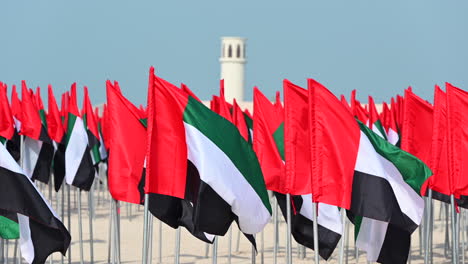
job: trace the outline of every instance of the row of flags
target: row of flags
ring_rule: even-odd
[[[155,75],[152,67],[149,74],[147,107],[136,107],[123,95],[118,82],[106,82],[107,101],[101,115],[93,108],[85,87],[82,111],[76,105],[76,83],[62,97],[60,110],[49,86],[48,112],[44,110],[39,89],[35,93],[22,82],[22,101],[13,87],[10,105],[4,84],[0,85],[0,133],[11,155],[18,160],[19,135],[24,136],[23,174],[33,181],[49,182],[50,171],[54,171],[55,189],[59,189],[63,180],[83,190],[89,190],[93,182],[98,162],[108,162],[108,189],[114,199],[143,205],[147,193],[149,210],[153,215],[173,228],[182,226],[202,241],[212,244],[215,236],[223,236],[234,221],[255,247],[254,235],[262,230],[271,218],[272,210],[267,190],[272,191],[286,220],[286,195],[291,195],[291,215],[292,235],[298,243],[313,249],[313,210],[317,210],[319,253],[325,260],[331,256],[343,233],[340,211],[344,210],[355,226],[357,247],[367,252],[368,260],[383,263],[407,263],[411,235],[421,222],[424,205],[423,196],[428,186],[444,199],[454,193],[461,206],[465,194],[463,153],[467,144],[466,117],[462,114],[468,103],[467,93],[448,84],[445,92],[436,87],[433,106],[415,95],[410,88],[387,104],[383,103],[380,114],[371,96],[367,105],[360,104],[353,90],[349,104],[344,96],[339,99],[317,81],[309,78],[306,89],[284,79],[283,86],[283,104],[278,91],[274,103],[267,99],[258,88],[254,88],[254,113],[241,109],[237,101],[227,102],[224,97],[224,82],[221,81],[219,96],[213,96],[208,108],[184,83],[178,87]],[[4,209],[0,204],[0,215],[12,220],[2,214]]]

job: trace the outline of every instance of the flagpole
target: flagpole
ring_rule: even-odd
[[[264,264],[264,230],[262,230],[261,233],[261,264]]]
[[[3,263],[4,261],[4,241],[1,237],[0,240],[0,245],[1,243],[0,252],[0,263]]]
[[[114,220],[113,218],[114,224],[113,223],[114,229],[114,244],[116,264],[120,264],[120,237],[119,218],[119,214],[118,201],[112,198],[111,200],[114,206]]]
[[[49,176],[49,202],[50,202],[52,207],[53,207],[52,196],[53,198],[52,189],[53,181],[52,183],[53,177],[53,173],[51,172]],[[50,258],[50,264],[53,264],[53,256],[51,253]],[[59,210],[58,199],[56,201],[56,205],[57,211]]]
[[[460,213],[456,213],[456,222],[455,220],[456,228],[455,239],[456,255],[457,259],[456,260],[458,264],[460,261],[459,257],[460,246],[459,248],[460,240],[459,234],[460,226]]]
[[[92,187],[91,189],[88,193],[88,199],[89,217],[89,227],[90,245],[90,259],[91,263],[94,263],[94,252],[93,233],[93,212],[94,210],[92,201],[93,189]]]
[[[113,216],[114,212],[113,211],[113,206],[111,201],[109,204],[110,210],[109,227],[108,232],[109,230],[108,237],[108,262],[109,264],[112,259],[113,262],[113,258],[111,259],[111,255],[113,248]]]
[[[158,223],[159,229],[158,238],[159,236],[158,253],[158,259],[159,263],[157,264],[162,264],[162,221],[159,220]]]
[[[62,221],[65,222],[65,188],[62,182],[62,185],[59,191],[61,192],[61,196],[60,207]],[[61,255],[61,264],[64,264],[64,257],[65,256]],[[58,191],[57,194],[58,196]]]
[[[452,220],[451,224],[452,230],[452,242],[453,240],[452,247],[452,263],[454,264],[458,264],[457,248],[456,233],[456,217],[454,196],[453,193],[450,197],[451,207],[450,205],[451,212],[451,216]]]
[[[319,262],[319,250],[318,237],[318,233],[317,210],[318,204],[313,202],[312,204],[313,208],[313,222],[314,246],[315,264],[318,264]]]
[[[345,241],[347,240],[347,232],[346,234],[347,227],[346,210],[342,208],[341,211],[342,217],[343,235],[340,242],[339,260],[339,264],[343,264],[344,256]]]
[[[68,218],[68,230],[71,234],[71,189],[70,185],[67,185],[67,194],[68,198],[67,200],[68,210],[67,214]],[[68,263],[70,264],[72,263],[71,258],[71,244],[70,242],[69,248],[67,252],[68,252]]]
[[[8,264],[9,246],[9,240],[7,239],[5,239],[5,244],[6,248],[5,255],[4,264]]]
[[[232,226],[230,226],[229,231],[228,249],[228,264],[231,264],[232,252]]]
[[[84,258],[83,255],[83,246],[82,221],[82,216],[81,207],[82,209],[81,200],[81,190],[78,190],[78,218],[79,224],[78,222],[79,234],[79,242],[80,258],[80,262],[81,264],[85,263],[83,261]]]
[[[143,228],[144,226],[143,237],[143,245],[142,260],[142,264],[147,264],[148,262],[148,221],[149,215],[148,211],[149,207],[148,202],[149,204],[149,195],[147,194],[145,194],[144,199],[144,221]]]
[[[180,262],[180,249],[181,229],[179,226],[176,231],[176,235],[175,250],[175,264],[179,264]]]
[[[218,237],[215,237],[213,245],[213,251],[212,260],[212,264],[217,264],[217,251],[218,241]]]
[[[345,264],[348,264],[348,259],[349,253],[348,255],[349,247],[349,243],[350,245],[349,238],[349,231],[350,227],[349,222],[347,219],[346,222],[347,223],[345,227],[346,237],[346,242],[345,259]]]
[[[426,223],[425,234],[425,238],[424,240],[426,241],[425,245],[424,258],[424,262],[425,264],[429,264],[429,250],[430,246],[429,245],[430,227],[430,223],[432,220],[431,216],[432,212],[431,213],[432,197],[432,190],[430,189],[428,189],[428,195],[426,199],[426,211],[427,209],[426,216]]]
[[[149,249],[148,256],[149,264],[153,263],[152,262],[153,257],[152,255],[153,243],[153,239],[154,235],[153,230],[154,218],[150,215],[148,220],[149,222]]]
[[[278,203],[276,198],[275,196],[274,203],[274,217],[273,215],[274,221],[274,264],[277,264],[278,244],[278,240],[279,236],[278,231],[279,233],[278,222]]]
[[[286,262],[288,264],[292,264],[292,260],[291,237],[291,197],[289,193],[287,194],[286,195],[286,199],[287,219],[287,231],[286,244],[287,242],[286,249],[287,247]]]
[[[251,264],[256,264],[256,251],[254,245],[252,245],[251,248],[252,255],[251,256]],[[255,234],[253,236],[255,240],[256,235],[255,237]]]

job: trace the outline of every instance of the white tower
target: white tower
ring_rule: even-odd
[[[220,64],[221,62],[221,79],[224,79],[225,93],[225,98],[227,102],[232,102],[234,98],[241,103],[243,101],[244,89],[244,66],[246,62],[245,47],[246,38],[238,37],[222,37]]]

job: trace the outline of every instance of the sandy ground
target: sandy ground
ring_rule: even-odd
[[[120,203],[120,239],[121,263],[141,263],[143,230],[143,206]],[[113,263],[109,258],[109,229],[111,212],[109,195],[103,189],[94,191],[94,202],[95,214],[93,220],[94,263]],[[246,238],[239,234],[237,226],[233,225],[231,247],[232,255],[229,263],[229,248],[230,238],[229,233],[218,239],[217,263],[225,263],[242,264],[252,263],[252,247]],[[152,263],[174,263],[176,234],[176,230],[169,227],[154,218],[153,220]],[[214,263],[212,258],[213,246],[206,244],[191,236],[186,230],[182,228],[180,251],[180,263],[189,264],[197,264]],[[434,203],[435,212],[433,256],[433,263],[451,263],[450,250],[444,250],[445,244],[445,208],[441,206],[439,202]],[[256,257],[256,263],[274,263],[273,254],[274,242],[274,226],[273,221],[266,226],[262,234],[257,234],[258,253]],[[71,190],[71,226],[70,230],[72,235],[71,252],[72,263],[80,263],[80,253],[79,240],[77,191]],[[87,193],[82,193],[83,245],[83,263],[91,263],[90,248],[89,215],[88,198]],[[346,254],[348,259],[343,263],[367,263],[365,253],[360,252],[357,262],[353,239],[354,235],[353,226],[350,224]],[[412,238],[411,259],[410,263],[424,263],[424,256],[420,250],[419,230],[415,230]],[[293,239],[293,263],[312,263],[314,259],[314,251],[306,249],[305,256],[300,254],[298,245]],[[279,228],[280,232],[279,251],[277,258],[277,264],[285,263],[286,225],[284,221],[280,221]],[[14,261],[14,242],[10,240],[8,248],[8,259],[3,259],[5,263],[19,263]],[[338,263],[339,246],[328,262],[333,263]],[[58,203],[54,193],[52,207],[60,209],[61,199],[59,192]],[[61,263],[61,255],[55,252],[52,256],[53,263]],[[48,189],[42,186],[44,192],[48,198]],[[63,221],[67,225],[67,217]],[[67,256],[64,263],[68,263]],[[51,263],[50,258],[46,263]],[[463,236],[459,240],[463,242]],[[327,262],[321,258],[321,262]],[[466,251],[461,249],[460,253]]]

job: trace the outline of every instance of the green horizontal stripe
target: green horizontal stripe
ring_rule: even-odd
[[[362,123],[363,122],[358,121],[361,131],[368,137],[376,152],[395,165],[406,183],[419,194],[422,184],[433,174],[429,167],[416,157],[391,144],[387,141],[379,136]]]
[[[188,102],[183,115],[184,122],[191,125],[196,128],[215,144],[220,149],[225,153],[255,191],[271,214],[271,207],[261,169],[257,158],[250,144],[244,140],[236,126],[219,115],[213,112],[201,103],[189,96]]]
[[[19,237],[19,224],[16,222],[10,219],[3,216],[0,216],[0,237],[4,239],[18,239]]]

